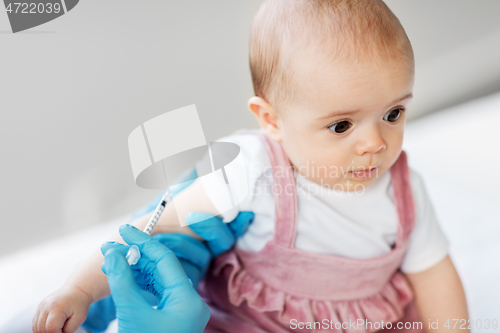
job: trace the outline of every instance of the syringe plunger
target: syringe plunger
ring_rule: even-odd
[[[164,210],[167,204],[170,200],[172,196],[170,191],[167,190],[160,201],[160,202],[153,213],[149,221],[143,231],[149,235],[151,234],[158,221]],[[127,261],[130,266],[136,264],[139,260],[141,256],[140,250],[137,245],[132,245],[129,249],[126,256]]]

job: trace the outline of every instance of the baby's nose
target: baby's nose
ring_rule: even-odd
[[[387,145],[381,134],[378,130],[374,129],[369,132],[364,133],[361,139],[358,143],[356,150],[358,155],[362,155],[366,153],[376,153],[385,150],[387,147]]]

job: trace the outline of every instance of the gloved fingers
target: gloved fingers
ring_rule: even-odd
[[[155,264],[150,261],[143,269],[140,273],[139,271],[134,271],[135,279],[141,289],[149,292],[155,296],[158,300],[160,302],[167,287],[163,285],[161,278]],[[196,289],[205,273],[198,267],[194,265],[187,261],[181,259],[180,262],[183,269],[186,274],[191,281],[194,288]]]
[[[116,311],[114,303],[112,299],[111,295],[106,297],[91,304],[89,308],[88,314],[85,322],[81,325],[85,330],[93,332],[104,332],[107,328],[109,324],[112,320],[116,319]]]
[[[166,305],[170,313],[171,312],[178,311],[188,306],[188,311],[192,311],[192,304],[194,304],[194,301],[200,298],[200,297],[188,279],[182,283],[177,285],[174,287],[164,291],[164,295],[156,309],[160,310],[163,309]]]
[[[101,251],[104,255],[108,249],[114,249],[118,251],[125,256],[128,252],[130,246],[126,245],[116,242],[112,241],[108,241],[108,242],[103,243],[101,247]],[[146,256],[141,256],[141,257],[137,263],[131,266],[130,266],[133,271],[138,271],[143,272],[145,271],[144,267],[150,262],[149,258],[145,257]],[[101,264],[101,268],[105,274],[105,269],[104,264],[105,263]]]
[[[152,237],[144,233],[133,226],[126,224],[121,226],[120,227],[119,232],[123,239],[130,245],[134,244],[138,246],[142,255],[146,256],[155,264],[160,276],[166,288],[170,288],[183,283],[188,280],[188,279],[179,261],[173,252],[158,241]]]
[[[112,297],[116,307],[123,306],[149,306],[143,297],[134,278],[132,270],[129,266],[123,254],[114,249],[109,249],[105,254],[105,260],[104,264]]]
[[[160,275],[156,268],[156,265],[147,259],[146,260],[144,255],[137,264],[132,266],[131,267],[133,274],[134,279],[141,290],[147,291],[156,296],[159,302],[162,298],[163,294],[163,290],[166,289],[164,285]],[[101,270],[106,274],[105,264],[103,263],[101,266]],[[142,263],[142,267],[138,267],[138,263]]]
[[[142,262],[143,258],[148,258],[145,256],[143,256],[138,264],[131,266],[134,270],[134,275],[135,279],[139,285],[144,284],[153,286],[161,294],[166,288],[163,282],[163,279],[158,270],[155,262],[149,260]],[[201,280],[205,275],[208,268],[208,264],[201,267],[193,264],[192,263],[181,258],[179,261],[183,270],[186,274],[188,278],[192,281],[195,290]],[[141,267],[136,270],[136,268],[140,263]]]
[[[189,279],[191,280],[193,286],[197,291],[199,283],[206,273],[206,271],[205,267],[201,267],[194,265],[193,264],[189,262],[184,260],[180,260],[181,265]]]
[[[201,242],[187,235],[181,234],[169,234],[161,233],[153,236],[154,238],[174,252],[177,257],[201,268],[209,264],[211,259],[211,256],[205,245]]]
[[[201,278],[205,275],[211,260],[211,255],[204,244],[197,240],[189,236],[181,234],[165,234],[161,233],[153,236],[158,241],[172,250],[179,260],[183,269],[195,288],[197,287]],[[147,277],[153,276],[157,281],[158,289],[162,290],[163,284],[162,278],[156,269],[156,264],[152,262],[145,256],[141,256],[139,262],[131,266],[134,272],[134,276],[138,284]],[[123,254],[127,253],[129,246],[124,245],[116,242],[106,242],[101,246],[101,251],[104,252],[110,248],[116,248]]]
[[[253,220],[255,216],[256,215],[252,212],[248,211],[243,211],[238,214],[236,218],[228,224],[233,233],[235,238],[239,238],[240,237],[247,231],[250,224]]]
[[[119,232],[121,236],[126,243],[130,245],[137,245],[140,249],[140,245],[151,240],[158,243],[158,245],[162,245],[151,236],[138,229],[134,226],[129,224],[124,224],[119,226]]]
[[[151,261],[144,256],[140,259],[146,258],[140,268],[135,268],[136,264],[130,267],[134,267],[133,272],[135,279],[137,283],[150,284],[155,286],[158,290],[160,292],[166,288],[163,282],[163,280],[158,270],[155,262]]]
[[[152,275],[145,273],[137,271],[135,271],[134,274],[136,282],[140,285],[152,285],[157,284],[156,279]],[[165,287],[161,287],[159,291],[162,291],[164,288]]]
[[[130,267],[132,269],[134,278],[138,285],[144,290],[141,286],[144,285],[155,285],[157,290],[160,292],[164,289],[162,278],[156,269],[156,265],[153,261],[152,263],[147,256],[141,256],[138,262]],[[106,242],[100,247],[103,254],[110,249],[113,249],[120,252],[124,256],[126,255],[130,246],[115,242]],[[101,263],[101,270],[106,274],[105,262]]]
[[[144,291],[146,291],[150,293],[154,296],[155,296],[159,304],[163,297],[163,289],[160,293],[158,290],[153,284],[150,284],[138,283],[139,288]]]
[[[113,249],[119,252],[123,255],[126,256],[130,247],[130,246],[113,241],[107,241],[101,245],[101,252],[104,256],[108,250]],[[148,261],[149,263],[149,259],[141,257],[138,262],[134,265],[130,266],[133,271],[141,271],[141,269]],[[106,275],[106,271],[104,261],[101,265],[101,269]]]
[[[103,255],[110,249],[114,249],[118,251],[124,255],[126,255],[130,246],[120,243],[113,241],[107,241],[101,245],[101,252]]]
[[[191,212],[185,215],[186,222],[192,230],[202,238],[206,240],[209,249],[214,257],[215,257],[228,250],[233,246],[235,239],[231,229],[217,216],[201,212]],[[189,221],[201,221],[200,222],[189,224]]]
[[[185,219],[190,228],[203,229],[209,229],[213,227],[219,227],[224,224],[221,218],[215,215],[203,212],[193,211],[195,212],[190,212],[185,215]],[[203,231],[206,233],[211,234],[207,231]]]
[[[151,273],[155,275],[151,275],[150,273],[139,270],[133,270],[134,279],[138,285],[141,290],[146,291],[152,294],[157,298],[158,302],[162,299],[163,295],[163,291],[166,289],[163,284],[161,278],[155,268],[153,273]],[[133,267],[136,265],[132,266]]]

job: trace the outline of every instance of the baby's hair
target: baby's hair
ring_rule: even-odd
[[[266,0],[259,9],[252,23],[249,42],[249,53],[250,67],[255,95],[264,99],[277,110],[284,109],[289,103],[298,99],[298,85],[293,68],[298,54],[309,47],[313,47],[315,52],[329,60],[351,61],[355,63],[367,59],[378,61],[396,59],[406,61],[413,72],[414,62],[413,51],[409,40],[400,22],[382,0]]]

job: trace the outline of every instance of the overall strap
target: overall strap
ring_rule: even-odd
[[[262,140],[270,159],[273,173],[273,183],[272,190],[275,200],[275,220],[274,241],[283,246],[289,248],[293,248],[296,232],[297,206],[297,199],[295,181],[293,169],[285,152],[280,143],[276,142],[271,139],[261,130],[240,130],[235,134],[254,134],[259,136]]]
[[[400,227],[398,230],[398,241],[396,245],[397,247],[401,246],[401,243],[405,243],[409,238],[415,224],[415,206],[410,181],[410,170],[407,163],[407,155],[405,151],[402,151],[399,157],[391,168],[391,181],[394,191],[395,203],[399,219]]]

